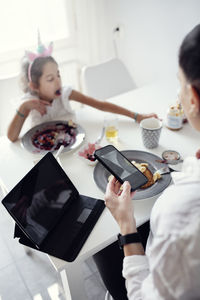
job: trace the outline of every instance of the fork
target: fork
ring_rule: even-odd
[[[59,132],[54,140],[54,145],[52,149],[54,152],[55,150],[58,145],[59,141],[63,140],[64,141],[66,137],[66,133],[62,132]],[[59,146],[58,151],[60,148]]]
[[[170,174],[172,172],[177,172],[177,171],[167,166],[165,167],[164,167],[160,169],[156,170],[157,173],[158,171],[160,175]]]
[[[96,145],[100,144],[100,143],[104,136],[105,131],[105,127],[103,127],[101,132],[96,141],[95,142]]]

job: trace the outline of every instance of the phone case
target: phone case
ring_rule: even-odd
[[[113,146],[112,145],[108,145],[95,151],[94,155],[97,160],[112,174],[113,174],[118,181],[122,184],[125,182],[118,176],[119,175],[112,170],[114,169],[112,169],[104,162],[99,154],[99,152],[101,153],[104,149],[106,150],[108,148],[112,148],[114,152],[115,151],[116,151],[129,162],[130,162],[137,171],[142,174],[144,178],[146,178],[146,180],[140,185],[142,185],[148,182],[148,180],[145,175],[136,167],[132,164],[130,160],[126,157],[117,149]],[[133,191],[137,189],[137,188],[135,189],[131,188],[131,191]]]

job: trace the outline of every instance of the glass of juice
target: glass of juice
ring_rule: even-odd
[[[106,115],[104,119],[105,130],[105,134],[108,141],[111,142],[116,142],[118,139],[118,119],[116,115],[110,114],[108,115]]]

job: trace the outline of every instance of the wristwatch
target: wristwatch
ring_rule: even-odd
[[[127,244],[134,243],[141,243],[141,239],[139,233],[137,232],[133,233],[132,233],[125,235],[118,234],[118,242],[120,249],[123,249],[123,246]]]

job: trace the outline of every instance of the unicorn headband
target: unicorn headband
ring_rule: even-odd
[[[40,34],[38,30],[38,42],[37,53],[32,52],[28,51],[25,51],[25,55],[28,59],[30,63],[28,69],[28,79],[30,83],[32,81],[31,76],[31,69],[32,65],[35,60],[36,59],[40,57],[44,57],[51,56],[51,55],[53,51],[53,42],[50,42],[49,46],[47,48],[41,43]]]

